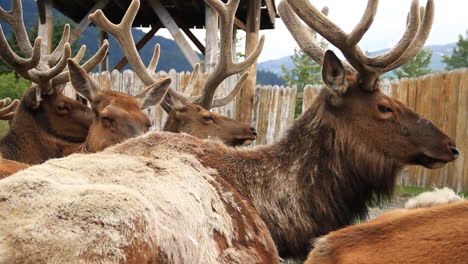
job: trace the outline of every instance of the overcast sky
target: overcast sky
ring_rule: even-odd
[[[410,7],[411,0],[380,0],[377,14],[371,27],[359,44],[362,49],[372,51],[393,47],[401,37],[405,29],[406,17]],[[444,44],[458,41],[458,35],[463,34],[468,30],[468,0],[435,0],[435,18],[429,38],[425,45]],[[329,18],[339,26],[346,32],[350,32],[360,19],[367,4],[367,0],[313,0],[312,3],[319,9],[326,5],[330,8]],[[272,30],[265,30],[260,32],[266,36],[265,46],[259,59],[260,62],[268,60],[275,59],[293,54],[294,48],[298,47],[294,40],[280,18],[276,20],[276,28]],[[204,42],[204,30],[193,30],[201,42]],[[166,37],[171,38],[169,33],[162,30],[156,34]],[[421,0],[419,5],[425,5],[427,1]],[[278,4],[280,0],[274,1]]]

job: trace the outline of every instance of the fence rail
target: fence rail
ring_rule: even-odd
[[[399,180],[400,184],[423,187],[442,186],[449,186],[459,191],[468,189],[468,69],[460,69],[454,71],[437,73],[414,79],[405,79],[398,81],[383,81],[383,91],[400,101],[431,121],[455,141],[461,152],[457,161],[446,165],[443,169],[430,170],[417,166],[405,168]],[[297,93],[296,88],[292,88],[273,86],[257,86],[254,102],[252,125],[258,130],[258,138],[255,144],[268,144],[278,140],[294,121],[294,116]],[[103,88],[115,90],[133,95],[143,89],[143,85],[131,70],[126,70],[121,73],[117,71],[92,74]],[[175,90],[183,92],[190,76],[186,73],[178,73],[172,70],[167,73],[163,72],[155,73],[155,77],[166,76],[171,76],[173,80],[172,86]],[[302,96],[302,113],[314,102],[321,86],[307,85],[304,89]],[[148,113],[155,129],[162,129],[167,117],[166,113],[159,107],[154,109],[150,109]],[[236,109],[242,110],[241,104],[236,108],[237,101],[235,100],[226,106],[212,110],[235,119],[238,115]],[[237,78],[235,76],[228,79],[217,92],[218,97],[227,94],[234,86]],[[207,75],[200,74],[193,95],[200,94]],[[67,95],[74,96],[74,91],[70,87],[65,89]]]

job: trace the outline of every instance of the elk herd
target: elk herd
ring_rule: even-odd
[[[81,63],[86,47],[82,47],[72,59],[69,42],[70,28],[65,26],[61,41],[52,53],[44,55],[41,51],[41,38],[31,44],[23,20],[21,0],[13,0],[12,11],[0,10],[0,19],[12,26],[22,55],[14,53],[0,29],[0,57],[21,76],[33,83],[19,101],[0,100],[0,119],[9,121],[10,130],[0,143],[0,263],[279,263],[282,257],[303,260],[309,263],[462,263],[468,261],[468,203],[462,199],[446,199],[436,205],[430,202],[413,202],[424,206],[393,211],[366,223],[351,226],[356,219],[365,220],[369,205],[379,204],[392,195],[399,172],[407,165],[418,165],[433,169],[455,161],[459,154],[454,141],[423,117],[381,91],[379,80],[381,75],[403,65],[419,53],[428,37],[434,17],[434,0],[428,0],[425,8],[420,8],[417,0],[412,0],[405,33],[393,49],[371,58],[357,45],[372,23],[377,10],[378,0],[370,0],[359,23],[348,35],[307,0],[282,0],[278,7],[281,18],[303,51],[322,66],[323,88],[315,101],[278,142],[266,146],[238,147],[255,141],[256,131],[250,125],[210,112],[211,108],[225,105],[236,96],[248,76],[245,72],[227,97],[215,98],[215,91],[224,79],[247,69],[259,57],[264,41],[262,37],[251,55],[241,62],[236,62],[232,53],[234,20],[240,0],[204,0],[218,13],[220,20],[220,61],[204,85],[201,95],[195,97],[175,91],[171,86],[171,77],[156,79],[153,73],[158,62],[160,49],[156,46],[149,66],[145,66],[134,44],[131,28],[140,6],[139,0],[132,0],[121,22],[114,25],[100,9],[88,16],[92,23],[115,37],[133,69],[146,88],[135,96],[102,89],[88,73],[106,56],[109,46],[106,41],[88,61]],[[149,131],[151,122],[142,109],[160,105],[169,115],[163,131]],[[342,62],[331,50],[325,51],[315,42],[317,33],[341,51],[348,62]],[[68,80],[78,93],[89,101],[90,107],[63,94],[62,87]],[[196,65],[187,89],[191,90],[199,69]]]

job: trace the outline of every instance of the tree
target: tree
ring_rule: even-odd
[[[306,54],[300,49],[295,49],[292,57],[294,68],[289,69],[284,65],[282,65],[283,78],[289,86],[296,85],[299,89],[303,89],[305,85],[310,84],[316,84],[321,82],[321,66],[314,61]],[[322,47],[324,45],[322,41]]]
[[[399,79],[407,77],[407,78],[412,77],[417,77],[425,75],[431,72],[429,65],[431,61],[432,55],[432,51],[429,49],[423,49],[418,55],[402,66],[394,71],[394,73],[397,77]]]
[[[308,84],[318,84],[322,82],[321,73],[321,66],[317,63],[300,49],[295,49],[292,57],[294,68],[289,69],[284,65],[282,65],[283,78],[288,86],[297,86],[299,92],[303,92],[304,87]],[[303,101],[300,97],[296,100],[295,113],[295,117],[299,117],[302,113],[302,105]],[[329,45],[323,40],[318,41],[319,45],[323,48],[325,48]]]
[[[466,37],[464,38],[460,33],[459,38],[459,39],[456,45],[456,47],[454,47],[453,52],[451,56],[444,55],[442,60],[446,65],[447,63],[446,70],[452,70],[458,68],[468,67],[468,29],[466,32]]]

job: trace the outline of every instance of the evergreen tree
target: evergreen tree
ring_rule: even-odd
[[[465,39],[462,35],[459,35],[459,39],[457,43],[456,47],[454,47],[453,52],[451,56],[444,55],[442,60],[446,65],[447,63],[446,70],[450,70],[458,68],[468,67],[468,30],[466,31],[466,35]]]
[[[423,49],[419,54],[408,62],[397,69],[394,72],[398,79],[405,78],[422,76],[430,73],[431,71],[429,65],[431,61],[432,55],[432,51],[429,49]]]
[[[294,64],[294,68],[289,69],[284,65],[282,65],[283,78],[286,82],[287,85],[291,86],[296,85],[299,89],[303,89],[305,85],[310,84],[316,84],[321,82],[321,66],[314,61],[300,49],[295,49],[292,58]]]

